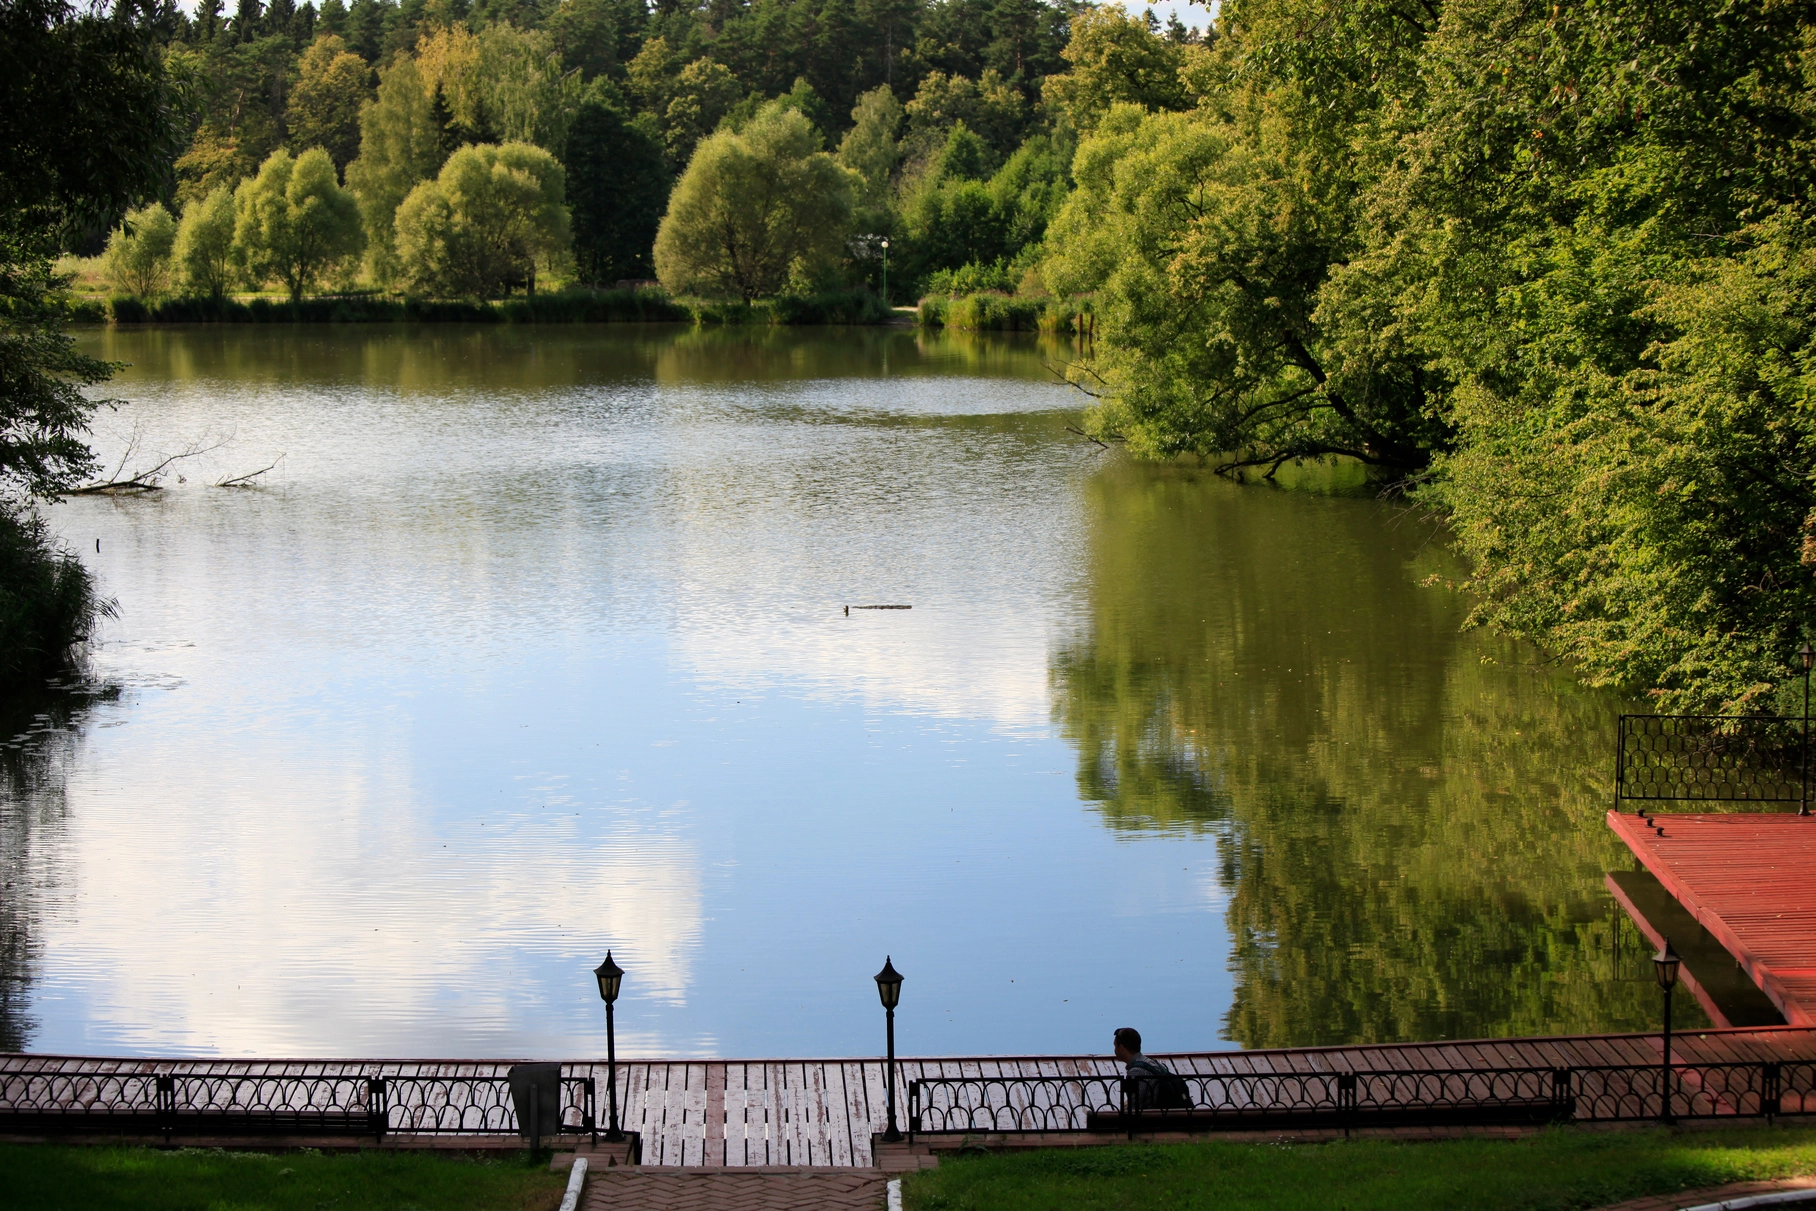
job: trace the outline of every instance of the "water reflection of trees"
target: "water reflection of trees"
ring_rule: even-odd
[[[1657,991],[1613,963],[1614,912],[1601,884],[1605,870],[1630,861],[1603,825],[1614,702],[1581,692],[1526,651],[1459,629],[1461,602],[1420,580],[1447,568],[1430,524],[1379,504],[1233,487],[1194,473],[1117,466],[1090,482],[1089,631],[1054,657],[1055,707],[1062,732],[1079,747],[1079,789],[1117,830],[1215,830],[1220,836],[1237,986],[1225,1033],[1246,1047],[1651,1027],[1657,1019]]]
[[[353,384],[427,393],[458,391],[531,392],[623,382],[696,383],[758,383],[854,377],[968,374],[1058,382],[1049,367],[1069,359],[1072,345],[1047,337],[949,332],[898,326],[839,327],[616,325],[426,325],[411,327],[108,328],[87,336],[96,355],[129,364],[120,381],[127,392],[140,380],[162,383],[207,380],[268,384],[292,390]]]
[[[0,1052],[25,1050],[36,1027],[30,1012],[31,987],[41,960],[43,904],[50,893],[69,879],[61,861],[68,771],[73,759],[80,724],[93,702],[118,697],[116,686],[54,687],[40,694],[22,695],[0,707]]]

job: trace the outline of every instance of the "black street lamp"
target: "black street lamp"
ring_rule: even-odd
[[[606,1003],[608,1026],[608,1100],[609,1114],[607,1140],[614,1143],[622,1141],[624,1137],[620,1129],[616,1090],[614,1003],[618,996],[624,972],[614,961],[608,949],[608,955],[594,972],[601,998]]]
[[[1806,639],[1797,652],[1803,672],[1803,708],[1801,777],[1800,816],[1809,816],[1809,745],[1810,687],[1812,666],[1816,663],[1816,651]]]
[[[890,304],[887,285],[888,265],[888,252],[890,245],[889,239],[885,236],[881,241],[882,257],[882,297],[886,307]]]
[[[1671,1085],[1671,1013],[1672,993],[1678,981],[1681,960],[1672,947],[1667,936],[1660,951],[1653,958],[1656,980],[1663,992],[1664,1004],[1663,1027],[1663,1063],[1661,1071],[1661,1122],[1669,1124],[1675,1121],[1670,1109]]]
[[[886,1011],[887,1034],[886,1086],[887,1126],[882,1140],[892,1143],[900,1141],[903,1137],[897,1126],[895,1104],[894,1013],[899,1000],[903,976],[894,970],[890,958],[886,956],[885,966],[875,977],[881,1002]]]

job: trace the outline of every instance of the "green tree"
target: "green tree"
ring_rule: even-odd
[[[919,148],[933,148],[943,143],[952,129],[962,123],[990,147],[995,163],[999,163],[1021,142],[1029,109],[1020,91],[993,70],[986,70],[979,81],[935,71],[926,75],[916,95],[905,107],[910,126],[910,140]]]
[[[533,293],[538,265],[567,252],[570,221],[564,204],[565,174],[559,162],[545,150],[525,143],[467,146],[451,155],[436,179],[418,184],[399,208],[396,221],[399,262],[405,282],[411,290],[428,295],[493,298],[520,284]]]
[[[624,279],[644,279],[653,275],[653,245],[671,185],[660,142],[640,123],[628,120],[619,109],[595,98],[581,107],[568,136],[567,194],[572,220],[575,265],[580,281],[601,285]]]
[[[177,225],[162,203],[153,202],[150,206],[129,212],[121,225],[110,236],[105,255],[106,272],[116,288],[127,294],[143,299],[152,299],[163,293],[170,284],[172,251],[176,240]]]
[[[1114,6],[1086,8],[1071,21],[1071,36],[1063,53],[1072,70],[1045,80],[1042,96],[1061,107],[1079,131],[1089,132],[1114,103],[1131,103],[1152,111],[1189,109],[1192,101],[1180,76],[1186,61],[1184,46],[1159,34],[1150,9],[1145,19],[1134,17]]]
[[[794,274],[808,275],[840,254],[849,228],[853,197],[860,179],[822,150],[819,136],[800,112],[772,104],[739,132],[721,130],[702,142],[675,189],[657,235],[655,257],[658,275],[670,292],[733,296],[746,301],[781,293]]]
[[[223,185],[201,199],[192,200],[185,207],[175,238],[174,261],[184,290],[190,294],[219,300],[224,297],[234,273],[235,210],[233,192]]]
[[[297,65],[297,80],[290,92],[286,114],[291,148],[299,150],[319,145],[328,151],[337,168],[344,168],[358,153],[360,145],[360,112],[368,93],[371,73],[364,60],[346,50],[345,42],[333,34],[323,34],[302,54]]]
[[[80,243],[108,232],[126,209],[162,192],[170,184],[171,163],[180,147],[174,112],[175,90],[156,42],[158,26],[150,6],[131,2],[117,5],[108,19],[85,14],[63,0],[11,0],[0,8],[0,223],[33,249]]]
[[[52,537],[30,502],[55,499],[93,473],[95,461],[85,439],[88,421],[99,400],[85,390],[107,381],[115,367],[81,353],[65,329],[70,308],[65,281],[54,273],[50,257],[60,249],[83,245],[111,228],[127,208],[167,191],[180,138],[173,112],[174,89],[157,44],[159,15],[149,4],[121,3],[104,15],[54,0],[13,0],[0,6],[0,565],[0,681],[22,688],[56,670],[103,608],[87,569]],[[0,1036],[21,1036],[9,998],[0,997]]]
[[[441,146],[441,130],[435,119],[429,90],[415,60],[406,54],[381,71],[376,98],[365,103],[360,114],[361,140],[359,157],[346,167],[346,184],[358,200],[373,277],[389,284],[396,276],[394,218],[398,207],[416,184],[436,174],[445,158]]]
[[[280,280],[295,303],[327,273],[359,254],[365,244],[358,204],[353,195],[339,185],[332,160],[324,149],[313,148],[294,159],[282,149],[271,154],[255,177],[242,183],[235,193],[235,257],[254,281]]]
[[[685,165],[700,140],[718,126],[721,120],[739,100],[742,93],[741,84],[725,65],[704,57],[687,64],[674,82],[663,115],[663,127],[671,164]]]
[[[637,53],[645,15],[641,4],[634,0],[562,0],[547,17],[545,25],[566,70],[579,71],[584,80],[621,74],[623,65]]]
[[[566,70],[549,34],[540,30],[521,30],[509,25],[491,25],[479,33],[479,86],[484,106],[484,116],[498,137],[508,142],[534,143],[557,156],[564,154],[569,127],[585,93],[580,72]]]
[[[840,143],[837,157],[842,165],[859,173],[863,180],[862,205],[879,209],[888,203],[894,173],[900,160],[899,134],[904,118],[904,108],[887,86],[880,86],[861,95],[851,114],[852,126]]]
[[[201,109],[201,120],[187,149],[175,162],[179,184],[177,202],[184,202],[252,174],[267,155],[284,143],[285,98],[295,50],[287,37],[271,36],[243,42],[224,36],[196,50],[172,50],[172,69],[195,84],[194,96]]]
[[[1107,396],[1094,415],[1095,431],[1152,456],[1199,455],[1230,471],[1306,458],[1349,457],[1398,473],[1418,470],[1451,438],[1429,354],[1376,311],[1326,306],[1326,285],[1364,252],[1372,238],[1378,116],[1388,94],[1416,102],[1423,27],[1385,8],[1296,0],[1264,0],[1229,9],[1211,61],[1187,66],[1201,103],[1189,113],[1152,112],[1130,102],[1112,104],[1074,160],[1075,189],[1049,231],[1042,275],[1058,294],[1096,293],[1102,357],[1077,372],[1080,385]]]

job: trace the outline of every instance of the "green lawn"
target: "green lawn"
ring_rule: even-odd
[[[311,1151],[279,1154],[190,1149],[163,1151],[143,1148],[0,1145],[0,1203],[7,1211],[130,1208],[152,1211],[339,1211],[433,1209],[495,1209],[547,1211],[559,1204],[567,1175],[548,1172],[546,1160],[533,1164],[524,1152],[503,1160],[474,1160],[427,1153],[395,1151],[328,1154]]]
[[[1673,1133],[1661,1129],[1609,1132],[1558,1129],[1520,1140],[1389,1141],[1369,1140],[1292,1145],[1213,1142],[1166,1145],[1123,1145],[943,1159],[938,1169],[913,1175],[903,1185],[909,1211],[1012,1211],[1059,1208],[1069,1211],[1155,1211],[1176,1209],[1300,1211],[1575,1211],[1638,1197],[1742,1180],[1816,1174],[1816,1127],[1761,1127]]]

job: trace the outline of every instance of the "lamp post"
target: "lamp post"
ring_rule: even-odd
[[[1671,1009],[1672,993],[1677,982],[1681,960],[1665,937],[1661,950],[1653,958],[1656,980],[1663,992],[1664,1004],[1663,1027],[1663,1063],[1661,1071],[1661,1122],[1667,1124],[1675,1121],[1670,1109],[1671,1086]]]
[[[887,1126],[882,1140],[892,1143],[900,1141],[903,1137],[897,1126],[895,1102],[894,1033],[894,1013],[899,1000],[903,976],[894,970],[890,958],[886,956],[885,966],[875,977],[881,1002],[886,1011],[887,1036],[886,1081]]]
[[[624,972],[614,961],[609,949],[608,955],[594,972],[601,997],[606,1004],[608,1029],[608,1102],[609,1112],[607,1140],[614,1143],[622,1141],[623,1137],[619,1124],[616,1088],[614,1003],[618,996]]]
[[[1802,759],[1800,765],[1801,790],[1799,816],[1809,816],[1809,748],[1810,686],[1812,665],[1816,663],[1816,652],[1807,640],[1797,650],[1803,673]]]
[[[887,286],[888,252],[890,244],[889,240],[886,236],[881,240],[882,258],[882,296],[885,306],[889,306],[889,298]],[[1806,662],[1806,671],[1808,666]]]

